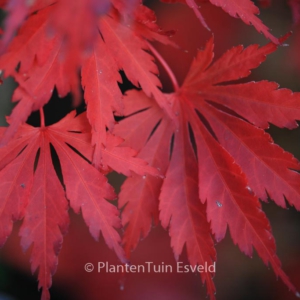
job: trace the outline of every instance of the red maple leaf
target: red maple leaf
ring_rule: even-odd
[[[96,148],[94,162],[98,168],[101,163],[101,145],[106,146],[105,133],[106,128],[111,130],[114,123],[112,117],[114,111],[120,113],[122,109],[122,95],[117,86],[117,81],[122,82],[118,70],[123,69],[132,83],[143,88],[146,94],[155,98],[159,104],[172,116],[171,108],[160,89],[161,84],[157,76],[158,70],[153,57],[145,51],[150,49],[147,40],[157,40],[166,44],[172,44],[164,33],[154,24],[155,16],[152,11],[140,5],[134,16],[138,20],[120,21],[120,15],[113,7],[108,16],[103,16],[93,24],[97,33],[92,43],[82,62],[77,60],[79,53],[75,58],[72,46],[66,48],[65,39],[65,34],[63,30],[57,30],[57,34],[51,35],[51,21],[56,10],[56,5],[52,5],[41,10],[29,17],[20,30],[18,34],[12,42],[8,50],[0,59],[0,65],[5,77],[13,76],[19,84],[13,95],[13,101],[19,101],[10,117],[10,126],[2,140],[2,144],[6,143],[16,131],[19,125],[26,121],[31,112],[39,109],[48,102],[55,86],[61,98],[71,91],[76,94],[78,87],[76,67],[81,66],[82,85],[85,90],[85,100],[87,104],[87,114],[93,130],[93,144]],[[14,69],[20,64],[18,72]],[[100,99],[95,102],[94,97]],[[73,45],[77,50],[77,46]]]
[[[100,16],[105,14],[114,6],[124,18],[130,18],[129,15],[140,10],[141,5],[141,0],[132,0],[128,1],[118,0],[80,0],[76,1],[64,0],[36,0],[32,1],[14,0],[0,0],[0,8],[4,10],[9,14],[5,21],[5,34],[1,41],[0,48],[0,52],[3,52],[11,41],[15,33],[24,22],[27,17],[46,7],[56,4],[51,15],[50,25],[54,31],[58,32],[64,36],[66,44],[66,48],[68,48],[68,54],[76,53],[81,58],[82,51],[87,50],[88,46],[92,46],[93,40],[97,33],[97,29],[95,25]],[[85,27],[80,25],[85,23]]]
[[[262,21],[256,16],[260,13],[259,8],[250,0],[161,0],[162,2],[173,3],[178,2],[182,3],[186,3],[190,8],[192,8],[196,15],[199,19],[203,26],[209,29],[209,27],[206,23],[199,9],[199,4],[203,2],[209,2],[214,5],[220,7],[231,16],[235,18],[239,18],[248,25],[253,25],[258,32],[264,34],[266,38],[272,41],[273,43],[278,44],[279,42],[277,38],[270,34],[268,27],[264,25]],[[263,4],[268,6],[268,3]]]
[[[114,250],[122,262],[126,262],[124,251],[120,245],[121,240],[117,230],[121,225],[117,208],[106,200],[112,200],[116,198],[113,188],[107,183],[107,178],[87,161],[92,159],[93,148],[91,144],[90,126],[84,113],[78,116],[73,111],[59,122],[48,127],[43,126],[36,128],[25,124],[20,127],[14,139],[9,142],[5,147],[0,148],[0,186],[1,190],[0,203],[0,245],[4,244],[11,232],[13,221],[24,219],[20,231],[22,248],[26,251],[32,243],[31,264],[32,272],[38,271],[39,287],[43,288],[42,299],[50,299],[48,290],[51,285],[51,277],[55,272],[57,264],[57,256],[61,247],[63,236],[67,230],[69,221],[67,212],[69,204],[66,199],[70,200],[70,205],[76,213],[82,212],[83,217],[93,237],[97,240],[101,232],[108,246]],[[107,167],[104,171],[113,169],[128,176],[133,172],[143,175],[149,172],[153,175],[157,176],[161,173],[150,167],[141,159],[135,158],[136,152],[128,147],[118,147],[121,142],[119,138],[109,135],[108,140],[108,145],[103,154],[103,165]],[[61,169],[65,191],[58,177],[51,158],[51,147],[57,153]],[[79,151],[81,156],[72,149]],[[0,134],[4,132],[3,127]]]
[[[173,75],[158,53],[148,42],[154,40],[166,44],[172,44],[168,38],[169,32],[164,32],[157,26],[154,12],[142,5],[139,0],[86,0],[73,1],[67,0],[26,2],[18,0],[0,1],[9,12],[0,51],[8,50],[0,59],[0,68],[5,77],[13,76],[19,84],[12,99],[18,103],[9,118],[10,126],[7,130],[0,128],[1,149],[0,154],[0,245],[4,244],[12,229],[13,220],[24,220],[20,231],[22,247],[26,250],[32,245],[31,263],[32,271],[38,270],[39,287],[43,288],[42,299],[48,299],[52,276],[56,270],[57,258],[69,221],[67,213],[69,206],[77,213],[81,212],[92,236],[96,239],[102,234],[108,246],[114,250],[121,261],[126,262],[141,237],[147,237],[153,221],[169,229],[171,244],[177,260],[186,246],[189,262],[194,266],[214,263],[217,259],[213,241],[223,240],[228,227],[234,243],[246,254],[252,257],[253,247],[265,263],[271,265],[275,272],[294,293],[295,288],[281,268],[269,222],[261,208],[260,199],[267,202],[268,198],[285,208],[286,202],[300,210],[299,161],[275,144],[265,130],[271,123],[279,127],[295,128],[300,117],[300,94],[279,88],[276,83],[266,81],[235,84],[230,82],[246,77],[265,60],[266,55],[274,51],[279,42],[256,16],[260,10],[249,0],[209,0],[214,5],[219,6],[233,17],[240,17],[246,24],[251,24],[273,42],[261,48],[254,44],[245,49],[241,46],[232,48],[213,64],[213,38],[209,41],[203,51],[199,51],[182,86],[178,85],[172,76],[176,92],[166,95],[162,91],[154,56],[158,58],[169,74]],[[42,108],[49,100],[55,87],[61,97],[71,92],[79,99],[79,77],[79,72],[88,112],[77,116],[74,111],[56,124],[45,127]],[[111,169],[128,176],[122,187],[118,207],[123,210],[121,221],[117,207],[110,203],[116,196],[105,176]],[[123,96],[117,84],[122,81],[119,70],[124,71],[128,79],[142,91],[132,91]],[[204,272],[201,277],[211,299],[215,299],[214,273]],[[37,128],[24,124],[31,112],[40,109],[41,127]],[[204,25],[208,28],[195,3],[208,1],[180,0],[164,0],[189,4]],[[124,249],[118,231],[121,226],[126,227],[123,239]],[[124,119],[115,127],[115,115],[126,115]],[[53,153],[57,153],[59,168],[54,169]],[[17,34],[10,43],[15,30]]]
[[[29,15],[37,11],[54,3],[54,0],[37,0],[33,1],[13,0],[2,0],[0,3],[0,8],[5,10],[8,14],[8,16],[5,20],[4,27],[5,25],[5,32],[1,40],[0,45],[0,54],[7,50],[7,47],[11,41],[14,35],[19,28],[28,16]]]
[[[154,101],[148,98],[141,92],[131,92],[124,98],[126,118],[113,131],[125,139],[124,145],[137,147],[140,157],[146,160],[151,165],[162,170],[166,178],[157,180],[151,176],[130,178],[125,181],[120,194],[120,207],[126,205],[122,214],[122,224],[127,225],[123,241],[127,255],[136,247],[139,237],[147,235],[151,227],[151,218],[157,219],[158,214],[164,228],[169,227],[172,247],[177,260],[186,244],[189,261],[193,265],[215,262],[216,257],[213,241],[210,235],[218,242],[224,238],[228,226],[233,242],[246,254],[251,256],[254,248],[265,264],[270,264],[275,272],[295,294],[296,290],[282,270],[280,262],[275,252],[275,243],[268,220],[261,208],[260,199],[266,201],[268,196],[280,206],[285,207],[285,199],[296,209],[300,210],[299,162],[291,155],[273,143],[271,137],[263,131],[271,123],[280,127],[295,128],[300,117],[300,94],[284,89],[278,89],[278,84],[266,81],[235,84],[227,83],[248,76],[251,69],[256,68],[277,47],[272,43],[260,48],[256,45],[252,45],[245,49],[241,46],[233,48],[212,64],[213,56],[213,42],[211,38],[203,51],[199,51],[181,87],[175,86],[176,92],[168,96],[179,119],[179,127],[173,127]],[[215,299],[215,288],[211,278],[213,274],[201,273],[202,282],[206,282],[208,293],[211,299]]]

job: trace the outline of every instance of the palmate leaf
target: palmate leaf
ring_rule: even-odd
[[[266,38],[272,41],[273,43],[277,44],[279,43],[278,39],[269,32],[271,30],[255,15],[259,15],[260,12],[258,7],[250,0],[161,0],[162,2],[173,3],[178,2],[187,4],[194,11],[196,15],[199,19],[203,26],[209,29],[209,27],[203,17],[199,9],[199,5],[203,2],[209,2],[214,5],[220,7],[227,13],[231,16],[236,18],[240,18],[242,21],[248,25],[253,25],[258,32],[264,34]]]
[[[153,96],[162,108],[173,118],[170,106],[160,89],[161,84],[157,76],[158,70],[153,57],[146,51],[149,50],[147,40],[155,40],[167,44],[172,44],[165,33],[163,33],[155,23],[155,15],[151,10],[141,5],[135,10],[134,17],[126,21],[121,20],[122,15],[113,7],[100,17],[90,19],[88,14],[81,17],[90,21],[84,22],[89,33],[78,34],[71,25],[68,33],[59,26],[53,28],[53,21],[57,13],[63,11],[59,6],[65,4],[66,0],[62,0],[55,4],[44,8],[29,16],[10,45],[7,52],[0,57],[0,67],[5,77],[13,76],[19,84],[13,95],[13,101],[18,102],[10,117],[10,126],[1,141],[3,145],[8,142],[19,126],[25,122],[32,111],[38,110],[50,100],[54,88],[56,88],[60,97],[64,97],[67,93],[72,92],[78,96],[79,84],[76,71],[81,67],[82,86],[85,91],[84,97],[87,105],[87,113],[93,132],[92,142],[95,149],[93,160],[94,165],[99,168],[101,164],[102,156],[101,145],[106,146],[106,128],[111,130],[114,124],[113,112],[122,113],[122,96],[117,83],[122,81],[119,73],[120,69],[124,70],[128,78],[136,85],[142,87],[148,96]],[[86,36],[86,41],[76,40],[71,36]],[[117,7],[123,7],[118,1],[114,1]],[[81,9],[76,6],[76,10],[84,11],[89,9]],[[77,19],[75,24],[80,24]],[[68,24],[64,21],[64,25]]]
[[[164,118],[164,114],[158,106],[153,106],[152,100],[144,94],[135,91],[131,91],[126,98],[126,104],[124,112],[125,115],[130,115],[138,111],[145,110],[136,116],[128,117],[115,127],[115,132],[123,137],[124,141],[122,145],[134,145],[135,149],[139,151],[138,157],[143,159],[151,165],[155,167],[159,167],[159,171],[164,174],[168,166],[170,140],[172,135],[173,129],[172,123],[168,118]],[[152,223],[152,217],[158,222],[158,195],[164,179],[151,176],[142,176],[134,175],[126,180],[122,186],[119,198],[119,208],[124,208],[122,215],[122,224],[127,227],[124,234],[124,245],[125,253],[129,259],[131,251],[137,246],[141,236],[146,237],[151,229]],[[147,141],[151,134],[152,129],[159,124],[158,129],[148,142]],[[152,110],[148,110],[151,106]],[[143,147],[147,143],[147,147]]]
[[[0,53],[7,47],[15,32],[22,24],[28,16],[46,7],[57,3],[57,4],[52,12],[50,24],[53,29],[61,33],[67,39],[67,46],[74,50],[75,55],[81,55],[80,51],[84,50],[87,45],[91,44],[96,32],[96,27],[94,26],[100,16],[107,13],[111,7],[113,5],[127,13],[133,11],[138,3],[137,1],[127,1],[127,3],[119,0],[109,1],[111,0],[77,0],[79,1],[61,0],[57,1],[53,0],[36,0],[28,2],[25,2],[21,0],[4,0],[0,2],[0,8],[6,10],[8,14],[8,16],[5,21],[5,33],[0,45]],[[81,26],[81,24],[85,24],[85,26]],[[77,17],[73,18],[75,14]]]
[[[52,4],[56,1],[52,0],[37,0],[29,2],[25,2],[21,0],[0,0],[0,8],[5,10],[8,14],[7,18],[6,18],[4,23],[5,31],[3,36],[0,42],[0,52],[2,55],[4,51],[7,50],[7,47],[11,41],[15,33],[19,28],[28,16],[29,15],[36,11]]]
[[[19,84],[13,95],[13,101],[18,101],[17,105],[14,109],[10,117],[10,126],[1,141],[4,146],[17,130],[19,125],[23,124],[32,112],[41,108],[48,102],[52,95],[53,90],[56,86],[59,95],[63,97],[76,86],[76,79],[70,75],[69,69],[72,69],[72,62],[63,59],[63,37],[59,34],[49,39],[49,16],[53,11],[53,6],[49,6],[33,15],[28,19],[20,30],[19,33],[12,42],[7,52],[0,57],[0,64],[5,76],[13,76]],[[20,64],[18,74],[14,69]]]
[[[266,201],[268,196],[280,206],[285,207],[285,199],[298,210],[300,209],[300,164],[294,157],[277,146],[263,129],[268,128],[268,124],[272,123],[280,127],[295,128],[300,117],[300,94],[284,89],[278,89],[278,85],[266,81],[237,84],[223,84],[249,75],[251,69],[256,68],[277,47],[272,43],[260,48],[256,44],[244,49],[240,46],[231,49],[213,64],[213,42],[211,38],[204,50],[199,52],[189,71],[183,84],[175,93],[167,95],[179,120],[179,127],[168,125],[174,128],[161,138],[168,120],[154,101],[148,98],[141,92],[131,92],[124,98],[126,118],[115,127],[115,133],[125,139],[124,145],[131,146],[136,145],[140,155],[156,168],[162,168],[166,178],[157,183],[158,187],[152,190],[151,176],[146,179],[139,177],[127,179],[124,184],[120,196],[120,206],[127,204],[122,214],[122,222],[126,226],[124,240],[127,255],[136,247],[138,237],[147,235],[151,225],[150,221],[159,208],[159,217],[163,226],[169,229],[172,246],[176,259],[181,253],[185,244],[191,265],[215,262],[215,249],[209,234],[218,242],[223,239],[228,228],[233,241],[245,254],[251,256],[254,248],[265,264],[270,264],[275,272],[295,294],[296,289],[282,270],[280,261],[276,254],[276,249],[269,222],[261,207],[259,199]],[[201,274],[202,281],[206,282],[208,293],[211,299],[215,299],[215,289],[212,279],[212,274]],[[156,154],[166,151],[163,161],[153,160]],[[127,197],[132,190],[132,183],[138,192],[131,198]],[[153,154],[149,157],[146,156],[147,151]],[[147,199],[146,192],[150,195]]]
[[[127,262],[123,249],[120,244],[121,240],[117,229],[121,227],[118,208],[107,200],[114,200],[116,196],[103,173],[94,168],[87,160],[91,160],[93,151],[91,144],[90,126],[85,113],[78,116],[73,111],[59,122],[48,127],[35,128],[28,125],[22,125],[13,139],[4,147],[0,148],[0,186],[1,190],[0,201],[0,243],[2,247],[11,232],[13,221],[24,219],[20,232],[22,246],[25,251],[32,243],[31,264],[32,272],[38,271],[39,287],[43,288],[42,299],[50,299],[48,290],[51,285],[51,278],[57,267],[57,256],[62,244],[63,236],[66,232],[68,227],[68,198],[71,208],[77,213],[82,212],[83,217],[93,237],[97,240],[101,232],[109,248],[113,249],[123,263]],[[161,172],[148,166],[146,162],[139,158],[135,158],[136,152],[128,147],[119,147],[120,140],[112,136],[108,136],[109,146],[104,152],[103,164],[128,176],[133,172],[142,175],[148,173],[158,177]],[[65,191],[55,171],[51,156],[51,146],[57,154],[61,168]],[[81,155],[77,154],[73,149],[79,151]],[[37,159],[36,170],[35,163]]]
[[[235,80],[246,77],[265,60],[266,55],[274,51],[279,42],[256,16],[258,9],[250,0],[209,0],[213,5],[220,6],[229,14],[253,26],[274,42],[262,47],[252,45],[245,49],[241,45],[230,50],[213,64],[213,39],[209,41],[203,51],[199,51],[181,88],[171,95],[163,95],[157,74],[158,70],[151,52],[159,58],[148,42],[153,40],[172,45],[167,34],[157,27],[154,12],[142,5],[139,0],[80,0],[36,1],[25,4],[20,0],[0,1],[0,7],[9,11],[0,51],[8,50],[0,58],[0,68],[5,77],[13,76],[19,84],[12,99],[18,102],[11,116],[9,129],[0,128],[1,147],[0,152],[0,245],[4,244],[12,230],[13,220],[24,220],[20,231],[22,247],[26,249],[32,246],[31,261],[32,272],[38,271],[39,286],[43,288],[42,299],[49,299],[49,288],[57,263],[57,256],[69,223],[67,210],[69,206],[77,213],[81,212],[92,236],[96,239],[102,234],[108,246],[114,250],[121,261],[125,263],[141,238],[148,235],[153,221],[169,229],[171,244],[177,260],[185,245],[191,266],[211,264],[217,260],[213,240],[219,241],[223,239],[228,228],[234,243],[246,254],[251,256],[254,248],[265,263],[271,265],[275,272],[293,292],[297,291],[282,270],[268,220],[261,208],[259,198],[265,202],[269,197],[282,207],[286,207],[286,202],[300,210],[299,163],[293,156],[274,144],[270,136],[264,131],[271,123],[280,127],[295,128],[300,117],[300,96],[267,81],[233,84]],[[76,74],[80,72],[87,112],[78,116],[73,112],[56,124],[47,127],[35,128],[24,124],[31,112],[42,108],[49,100],[55,87],[61,97],[71,92],[78,96],[79,80]],[[128,176],[122,187],[118,208],[109,202],[117,197],[104,175],[113,170]],[[121,82],[120,70],[124,71],[131,82],[143,91],[132,91],[123,96],[117,84]],[[214,273],[201,273],[201,281],[206,284],[210,298],[215,299]],[[165,0],[165,2],[180,2],[188,4],[207,28],[196,4],[208,1],[180,0]],[[53,165],[51,152],[57,153],[62,179]],[[123,225],[125,229],[122,248],[118,231]],[[115,126],[115,114],[127,116]],[[10,44],[14,31],[18,29],[16,36]],[[118,218],[122,209],[122,220]]]

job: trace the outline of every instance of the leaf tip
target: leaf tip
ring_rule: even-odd
[[[280,47],[281,46],[288,46],[288,44],[284,44],[285,41],[292,35],[292,31],[290,31],[283,36],[278,39]]]

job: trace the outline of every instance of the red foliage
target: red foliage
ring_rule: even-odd
[[[169,230],[172,249],[177,260],[185,245],[190,266],[213,264],[216,260],[214,241],[222,241],[228,228],[232,239],[242,252],[252,257],[253,247],[266,265],[270,264],[278,277],[296,294],[296,289],[281,268],[269,222],[263,211],[259,200],[265,201],[269,198],[282,207],[286,207],[286,202],[300,210],[300,164],[293,156],[274,144],[272,139],[264,130],[272,124],[281,128],[295,129],[300,118],[300,94],[279,88],[276,83],[267,81],[236,83],[239,79],[247,77],[256,68],[288,37],[276,39],[257,16],[259,9],[249,0],[210,0],[211,4],[220,7],[230,15],[252,25],[272,42],[262,47],[255,45],[234,47],[213,63],[214,40],[210,39],[203,50],[199,50],[182,85],[179,86],[170,68],[149,41],[155,41],[178,48],[168,37],[174,32],[164,32],[157,26],[154,12],[136,0],[42,1],[28,2],[13,0],[0,2],[8,12],[1,44],[0,67],[5,77],[12,76],[19,83],[11,100],[18,102],[8,119],[10,124],[8,129],[1,128],[0,169],[0,245],[4,244],[12,229],[13,221],[23,220],[20,232],[22,248],[26,251],[32,244],[31,259],[32,272],[38,271],[39,287],[43,287],[42,299],[50,299],[48,290],[58,262],[57,257],[69,225],[68,210],[69,206],[77,213],[81,212],[92,236],[97,240],[101,232],[108,247],[114,250],[122,263],[126,263],[141,238],[148,236],[153,222]],[[81,86],[87,111],[77,116],[75,110],[55,124],[45,127],[43,108],[56,88],[60,97],[73,93],[76,105],[80,99]],[[111,202],[116,196],[105,175],[113,170],[128,177],[122,186],[117,207]],[[175,91],[170,94],[162,93],[155,56],[169,75]],[[215,299],[214,273],[202,272],[201,278],[211,299]],[[139,89],[122,93],[118,85],[122,80],[119,70],[124,71],[129,81]],[[182,2],[192,8],[204,26],[208,27],[197,6],[201,1],[165,1]],[[26,122],[31,113],[40,110],[40,127],[29,126]],[[290,1],[297,22],[296,1]],[[125,228],[122,241],[118,231],[121,227]],[[59,168],[55,168],[53,158],[58,157]],[[117,125],[115,120],[117,116],[125,116]]]

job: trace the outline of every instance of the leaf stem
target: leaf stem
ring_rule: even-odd
[[[41,108],[39,109],[40,115],[40,127],[43,128],[45,127],[45,118],[43,108]]]
[[[157,50],[148,42],[147,43],[150,50],[158,60],[161,64],[167,73],[168,74],[173,86],[175,92],[179,90],[179,85],[177,80],[172,70],[165,60]]]

